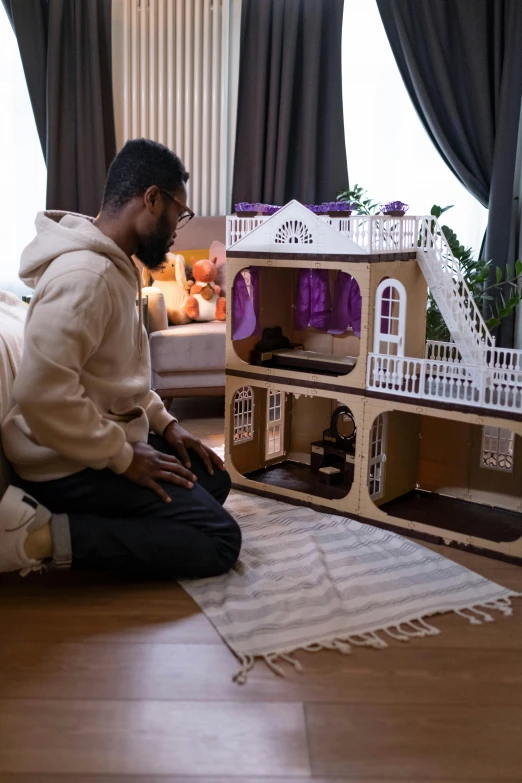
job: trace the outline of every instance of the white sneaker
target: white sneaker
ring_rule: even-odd
[[[24,545],[28,534],[46,524],[51,519],[51,512],[18,487],[9,486],[0,502],[0,573],[5,572],[20,570],[22,576],[26,576],[29,572],[41,570],[43,566],[42,561],[30,558],[26,555]]]

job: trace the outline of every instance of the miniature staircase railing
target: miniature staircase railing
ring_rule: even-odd
[[[485,362],[486,350],[495,348],[495,342],[487,327],[485,322],[459,269],[450,247],[436,219],[431,217],[424,217],[419,220],[420,240],[417,252],[417,259],[432,295],[447,325],[453,340],[464,362],[468,364],[482,366]]]

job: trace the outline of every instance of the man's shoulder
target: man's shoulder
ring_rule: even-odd
[[[42,277],[42,282],[45,277],[47,281],[66,275],[69,277],[79,277],[94,276],[107,277],[110,273],[113,265],[108,257],[89,249],[82,249],[57,256],[51,263]]]

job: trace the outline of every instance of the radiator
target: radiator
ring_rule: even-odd
[[[237,84],[240,3],[235,0],[121,0],[121,31],[119,35],[120,76],[119,95],[115,84],[115,102],[119,102],[120,125],[119,142],[138,137],[150,138],[165,144],[179,155],[190,174],[188,186],[190,207],[199,215],[222,215],[229,211]]]

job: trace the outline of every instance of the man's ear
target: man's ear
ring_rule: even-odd
[[[154,214],[156,213],[158,206],[158,202],[160,193],[159,188],[155,185],[151,185],[145,192],[143,197],[145,206],[147,207],[148,211]]]

